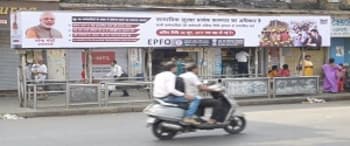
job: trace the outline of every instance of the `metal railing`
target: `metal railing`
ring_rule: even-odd
[[[107,90],[108,92],[111,85],[114,89],[114,86],[121,88],[131,87],[140,86],[144,86],[147,90],[148,88],[148,98],[149,100],[153,99],[153,95],[152,93],[153,87],[153,83],[151,82],[147,82],[135,81],[133,82],[121,82],[117,83],[113,82],[107,82],[101,83],[103,86],[104,87],[100,89],[103,89],[104,93],[104,105],[107,106],[109,106],[107,105],[112,102],[109,100],[109,96]]]
[[[102,106],[101,89],[101,85],[99,84],[84,84],[70,83],[66,85],[66,98],[65,107],[68,108],[69,108],[70,105],[79,105],[96,104],[100,107]],[[74,98],[81,98],[78,100],[71,100]],[[75,104],[70,104],[73,102],[75,102]],[[94,101],[93,99],[95,98],[96,100]],[[91,97],[92,95],[92,99],[91,101]],[[74,91],[73,93],[71,92]]]
[[[95,104],[101,107],[116,103],[124,103],[127,101],[111,101],[108,94],[109,86],[114,86],[120,89],[125,88],[137,89],[141,86],[147,93],[148,98],[141,101],[143,102],[152,100],[153,98],[152,94],[153,86],[152,82],[134,80],[140,78],[125,78],[130,80],[114,82],[116,80],[114,79],[106,79],[101,82],[92,84],[81,83],[81,80],[59,81],[48,81],[43,83],[29,82],[25,88],[26,90],[24,101],[25,107],[31,107],[34,109],[38,109],[38,95],[53,94],[65,94],[65,102],[61,104],[67,108],[68,108],[72,105],[78,105]],[[298,92],[298,90],[291,90],[294,89],[309,88],[309,90],[315,91],[319,91],[319,77],[287,77],[283,78],[279,77],[273,79],[264,77],[256,78],[218,78],[214,76],[210,78],[201,78],[205,80],[214,81],[221,80],[226,89],[226,95],[234,97],[244,98],[247,97],[265,97],[270,98],[271,94],[275,99],[277,95],[315,94],[320,92]],[[91,102],[77,101],[71,102],[76,99],[71,97],[76,92],[85,92],[84,88],[88,88],[90,87],[97,91],[94,93],[96,97],[96,101]],[[62,86],[60,90],[55,89],[51,90],[47,88],[42,88],[50,86]],[[282,93],[282,89],[284,93],[288,84],[288,90],[293,91],[286,94]],[[131,100],[127,102],[140,102],[141,100]],[[81,88],[79,91],[72,88]]]
[[[66,93],[66,90],[51,90],[51,91],[44,87],[46,87],[52,85],[61,85],[65,86],[67,84],[65,83],[28,83],[26,89],[26,95],[24,99],[24,103],[25,107],[30,107],[30,105],[33,109],[37,109],[38,105],[38,95],[59,94],[63,94]],[[40,89],[42,90],[37,90]]]
[[[227,96],[234,97],[254,97],[265,96],[269,98],[270,98],[270,85],[269,78],[265,77],[260,77],[262,78],[228,78],[222,79],[223,85],[224,85],[226,90],[225,92]]]
[[[305,94],[303,95],[310,94],[318,94],[320,91],[320,78],[317,76],[309,76],[307,77],[277,77],[272,79],[273,81],[273,95],[274,99],[277,95],[296,95]]]

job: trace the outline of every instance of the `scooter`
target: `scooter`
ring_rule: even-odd
[[[214,84],[207,87],[213,90],[210,94],[215,100],[220,100],[224,109],[223,117],[223,121],[219,124],[210,124],[190,125],[182,121],[184,116],[186,107],[180,104],[174,104],[165,102],[161,99],[155,99],[154,102],[146,107],[143,112],[149,116],[147,120],[147,126],[151,128],[154,136],[161,140],[169,140],[173,138],[180,133],[194,132],[197,130],[203,130],[224,129],[227,133],[232,134],[237,134],[244,130],[246,125],[246,120],[243,114],[237,111],[238,105],[235,100],[224,95],[224,87],[219,83]]]

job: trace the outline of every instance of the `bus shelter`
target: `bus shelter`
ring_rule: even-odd
[[[153,65],[160,62],[154,59],[163,56],[169,61],[175,60],[170,56],[151,53],[156,50],[176,48],[176,53],[187,52],[200,52],[187,55],[197,59],[189,60],[200,65],[201,69],[201,74],[204,78],[215,77],[227,77],[223,68],[223,59],[222,48],[240,49],[249,48],[257,48],[249,50],[250,54],[255,54],[253,59],[247,62],[254,67],[248,69],[247,77],[254,77],[248,80],[241,79],[224,82],[231,88],[238,83],[227,83],[237,81],[245,81],[254,89],[258,89],[254,95],[270,95],[270,86],[266,78],[257,78],[265,75],[270,62],[276,65],[281,65],[274,60],[274,56],[269,56],[267,52],[261,51],[271,48],[295,48],[318,47],[326,47],[330,45],[330,16],[244,16],[228,14],[218,15],[214,14],[176,13],[129,11],[87,12],[57,11],[45,11],[33,12],[27,11],[11,14],[11,45],[21,57],[21,62],[18,72],[18,80],[19,98],[21,105],[26,104],[28,87],[26,79],[26,59],[25,50],[30,49],[61,49],[70,50],[77,49],[84,50],[82,57],[85,62],[83,68],[86,75],[87,83],[92,85],[80,85],[92,90],[78,88],[72,84],[68,85],[70,78],[63,80],[67,90],[61,91],[67,94],[66,107],[70,102],[70,95],[81,96],[67,91],[85,92],[88,94],[98,96],[92,100],[102,106],[107,99],[99,97],[107,93],[101,94],[100,90],[106,90],[109,86],[94,85],[93,64],[93,51],[105,48],[112,48],[116,49],[123,48],[129,49],[137,48],[143,51],[144,55],[136,55],[128,58],[130,59],[141,58],[141,69],[143,73],[143,83],[137,82],[132,84],[147,84],[151,86],[152,76],[156,73]],[[322,44],[316,43],[305,44],[301,42],[301,37],[315,31],[322,37]],[[67,69],[64,71],[68,74],[71,70]],[[239,96],[251,96],[243,93]],[[34,106],[36,99],[34,92]],[[33,89],[38,88],[33,84]]]

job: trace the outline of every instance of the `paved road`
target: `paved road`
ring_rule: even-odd
[[[151,135],[150,130],[145,127],[145,115],[138,113],[81,116],[63,117],[39,118],[10,121],[0,121],[0,145],[5,146],[103,146],[184,146],[188,145],[195,146],[294,146],[350,146],[350,101],[346,102],[341,102],[322,104],[308,104],[286,105],[263,106],[245,107],[241,109],[245,111],[249,123],[247,128],[242,134],[236,135],[227,135],[223,130],[205,131],[194,133],[180,135],[171,141],[158,141]]]

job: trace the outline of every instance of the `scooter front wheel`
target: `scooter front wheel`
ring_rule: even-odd
[[[155,137],[156,137],[161,140],[169,140],[173,138],[177,133],[177,131],[169,129],[164,128],[161,124],[163,121],[159,121],[155,122],[152,126],[152,131]]]
[[[246,121],[244,117],[239,116],[236,116],[232,117],[232,118],[229,124],[230,125],[227,125],[224,129],[227,133],[232,134],[237,134],[244,130],[246,125]]]

